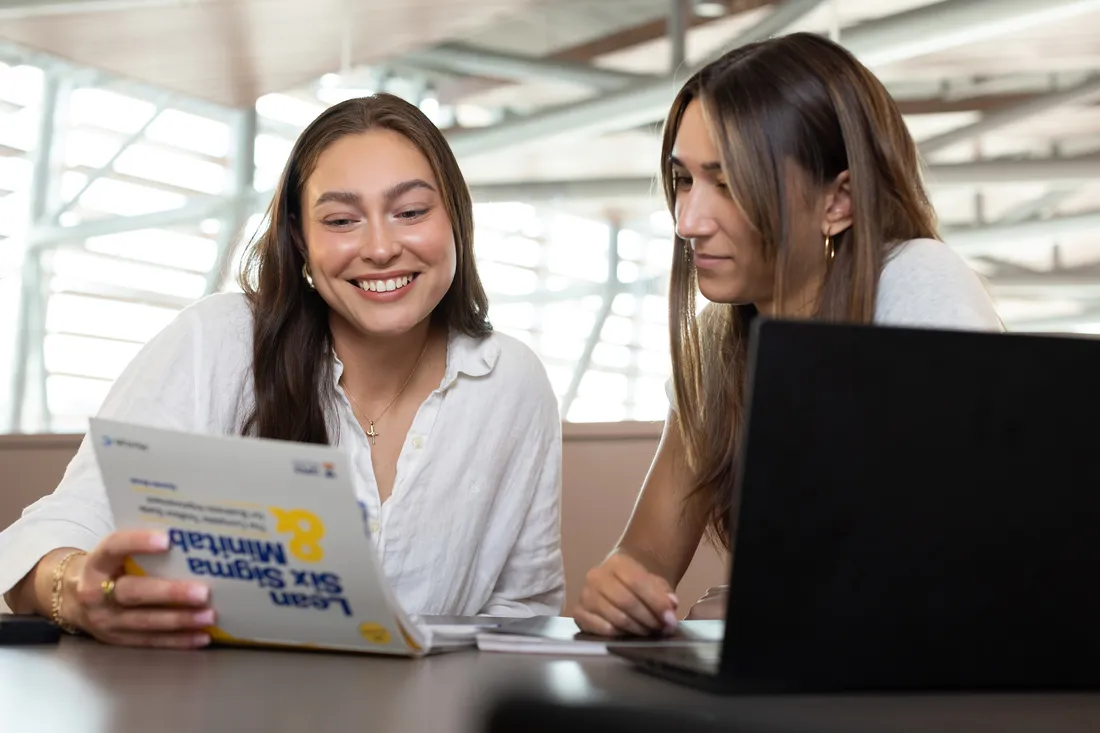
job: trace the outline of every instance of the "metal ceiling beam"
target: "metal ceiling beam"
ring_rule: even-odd
[[[89,280],[79,280],[66,276],[64,286],[54,291],[54,295],[61,294],[76,295],[111,301],[150,305],[167,309],[180,310],[195,302],[195,298],[148,290],[138,287],[132,287]]]
[[[47,430],[49,420],[44,345],[47,300],[45,271],[41,252],[27,245],[23,247],[23,260],[19,285],[20,291],[13,357],[11,402],[7,429],[14,432]],[[32,157],[29,216],[32,226],[42,226],[51,223],[49,216],[60,197],[63,144],[71,85],[56,72],[46,72],[38,113],[38,131]],[[26,414],[28,392],[37,396],[29,420]]]
[[[865,63],[873,67],[996,37],[1012,31],[1050,23],[1100,8],[1100,0],[1048,0],[1041,4],[1026,0],[948,0],[856,26],[842,31],[843,43]],[[480,129],[455,132],[448,137],[457,156],[472,156],[562,135],[598,134],[643,126],[662,120],[679,85],[673,78],[662,78],[575,104],[557,107],[525,117]],[[786,0],[760,23],[728,44],[723,50],[781,33],[817,6],[820,0]]]
[[[661,194],[657,177],[625,177],[572,180],[487,183],[470,185],[471,195],[476,202],[503,201],[541,201],[614,198],[620,197],[633,198]]]
[[[1065,183],[1096,181],[1100,176],[1100,158],[1090,156],[1086,158],[997,161],[928,166],[929,185],[993,185],[1042,181]],[[542,201],[619,198],[659,198],[661,194],[656,177],[625,177],[572,180],[483,183],[469,186],[475,201]],[[211,197],[194,200],[177,209],[134,216],[114,216],[91,220],[69,227],[53,224],[33,229],[27,238],[32,247],[44,247],[130,231],[192,224],[208,218],[222,218],[235,199],[227,197]],[[979,241],[984,252],[986,232],[995,232],[1003,228],[1015,232],[1025,225],[1043,227],[1053,221],[1060,222],[1058,232],[1068,227],[1075,231],[1098,214],[1084,215],[1084,220],[1074,217],[1016,223],[1006,227],[996,225],[974,230],[956,230],[951,233],[965,243]],[[272,195],[272,191],[257,191],[247,197],[246,205],[257,211],[265,206]]]
[[[407,54],[401,58],[401,62],[470,75],[521,82],[540,79],[573,83],[605,91],[616,90],[652,78],[648,75],[631,73],[599,68],[591,65],[500,52],[457,43],[448,43]]]
[[[53,70],[65,76],[75,87],[84,86],[96,87],[154,103],[162,99],[166,90],[160,87],[130,79],[114,76],[102,71],[79,65],[61,58],[0,39],[0,60],[17,64],[26,64]],[[231,121],[233,108],[210,101],[173,92],[172,107],[202,117],[225,122]]]
[[[1040,216],[1061,204],[1079,192],[1080,186],[1068,184],[1055,184],[1046,193],[1030,201],[1015,206],[1008,212],[1001,216],[997,223],[1002,224],[1012,224],[1021,223]]]
[[[959,143],[964,142],[1064,106],[1084,103],[1100,98],[1100,75],[1097,75],[1074,87],[1036,96],[1021,102],[1005,106],[986,113],[974,123],[937,135],[922,142],[918,146],[922,155],[927,156]]]
[[[1086,183],[1100,180],[1100,157],[1089,156],[1080,158],[1069,158],[973,161],[965,163],[932,165],[926,168],[927,183],[932,186],[965,185],[992,185],[1043,182],[1072,183]]]
[[[622,285],[618,275],[618,267],[620,260],[618,238],[620,231],[619,221],[611,221],[609,227],[607,273],[603,287],[602,301],[584,345],[582,353],[574,368],[569,385],[562,399],[561,413],[567,420],[569,412],[577,397],[580,385],[589,369],[595,349],[600,343],[603,329],[612,312],[613,305],[616,295],[621,291]]]
[[[669,69],[671,74],[676,74],[680,66],[686,62],[686,46],[688,18],[693,11],[689,0],[668,0],[669,6],[666,34],[670,44],[670,58]]]
[[[1060,236],[1082,232],[1100,230],[1100,210],[1077,214],[1011,224],[997,224],[970,229],[948,229],[943,232],[943,239],[954,248],[964,254],[990,253],[1010,251],[1016,247],[1021,240],[1037,239]]]
[[[1000,37],[1013,32],[1022,31],[1076,17],[1100,9],[1098,0],[1045,0],[1041,4],[1030,0],[946,0],[882,18],[842,30],[840,41],[866,65],[876,67]]]
[[[671,76],[658,79],[635,84],[625,89],[572,105],[556,107],[549,110],[484,128],[458,131],[448,136],[452,149],[458,157],[480,154],[565,134],[599,134],[642,126],[663,119],[679,85]],[[731,45],[741,45],[763,39],[785,30],[819,5],[823,0],[785,0],[766,17],[736,38]]]
[[[255,144],[258,120],[255,108],[241,110],[234,127],[233,162],[230,178],[231,202],[227,208],[218,236],[217,256],[207,276],[205,295],[212,294],[220,289],[227,276],[231,260],[242,237],[249,218],[257,209],[257,194],[254,187],[255,179]]]
[[[14,20],[49,16],[142,10],[159,7],[181,6],[209,0],[143,0],[0,0],[0,20]]]
[[[91,187],[95,182],[107,175],[113,170],[119,158],[133,146],[144,138],[148,130],[160,117],[171,98],[170,93],[166,93],[142,126],[127,137],[105,163],[87,175],[84,182],[79,191],[58,207],[51,217],[51,221],[57,222],[60,217],[78,203],[80,199]]]
[[[84,244],[76,242],[58,246],[57,251],[76,252],[86,255],[89,259],[126,265],[139,266],[151,273],[155,272],[169,276],[180,275],[205,276],[207,271],[189,268],[179,265],[165,264],[141,258],[90,249]]]
[[[43,248],[67,242],[137,230],[168,227],[196,223],[208,218],[219,218],[231,201],[224,197],[211,197],[190,202],[179,208],[134,216],[113,216],[85,221],[70,227],[63,227],[55,224],[33,229],[28,236],[30,247]]]
[[[1089,156],[1084,158],[1019,160],[999,160],[929,166],[925,171],[929,186],[974,186],[1042,182],[1063,183],[1087,183],[1100,180],[1100,156]],[[565,180],[506,182],[471,184],[470,188],[474,201],[545,201],[583,199],[628,198],[660,198],[661,192],[658,177],[623,177]]]

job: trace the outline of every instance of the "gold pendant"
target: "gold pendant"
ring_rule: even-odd
[[[372,446],[376,444],[376,438],[381,434],[375,431],[375,430],[373,421],[368,421],[370,424],[369,429],[366,433],[366,435],[371,441]]]

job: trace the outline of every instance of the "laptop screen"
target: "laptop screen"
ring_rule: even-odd
[[[767,321],[758,323],[751,356],[750,402],[740,478],[741,495],[722,668],[741,687],[765,690],[922,689],[1059,689],[1100,685],[1100,340]]]

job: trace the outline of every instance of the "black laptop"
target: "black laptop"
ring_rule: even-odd
[[[647,671],[700,687],[733,694],[856,691],[1067,690],[1100,688],[1100,339],[944,331],[763,320],[754,324],[750,356],[748,420],[739,475],[740,501],[723,642],[671,648],[608,648]]]

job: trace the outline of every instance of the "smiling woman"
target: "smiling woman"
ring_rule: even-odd
[[[212,295],[189,308],[142,349],[116,382],[98,414],[112,419],[191,432],[229,434],[337,445],[350,453],[359,501],[365,508],[384,571],[404,608],[412,614],[558,614],[564,596],[559,524],[561,442],[557,402],[543,367],[529,347],[490,329],[486,299],[474,262],[472,205],[466,184],[440,131],[414,106],[387,94],[338,103],[316,118],[295,144],[266,217],[267,227],[249,248],[240,294]],[[214,616],[205,587],[126,575],[122,560],[129,554],[166,551],[165,536],[116,531],[92,449],[85,441],[56,491],[29,508],[0,538],[0,587],[13,610],[47,615],[109,643],[182,647],[204,646]],[[99,591],[114,580],[110,599]]]
[[[294,148],[267,217],[273,223],[250,250],[241,284],[254,310],[255,409],[243,425],[244,433],[307,442],[327,442],[331,427],[320,407],[336,364],[309,358],[319,350],[333,350],[342,365],[341,383],[365,428],[377,422],[390,399],[395,399],[422,352],[426,356],[422,372],[407,389],[424,399],[442,377],[449,331],[477,339],[489,333],[486,298],[474,265],[472,203],[460,171],[441,133],[413,105],[388,94],[333,105],[302,133]],[[390,417],[393,431],[407,431],[413,416],[397,410]],[[379,489],[388,496],[393,468],[383,467]],[[286,393],[316,397],[287,404]]]

